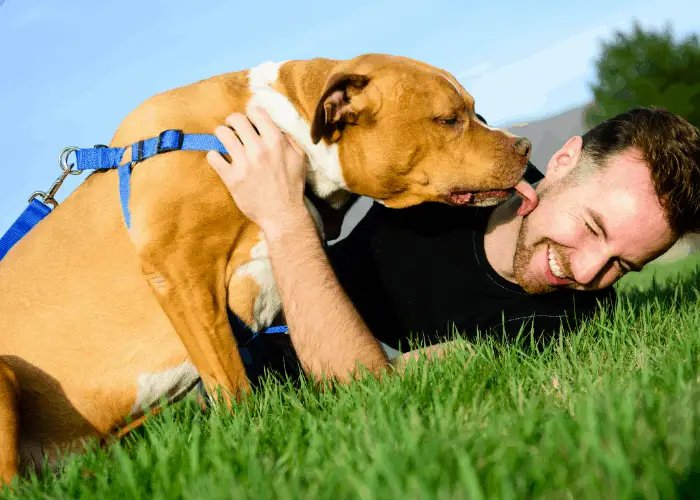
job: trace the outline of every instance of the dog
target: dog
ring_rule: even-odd
[[[101,440],[137,425],[163,401],[176,402],[202,382],[208,393],[222,389],[232,399],[250,390],[228,316],[231,311],[256,332],[268,326],[282,309],[261,230],[239,211],[224,185],[200,151],[179,151],[155,156],[134,167],[131,179],[131,227],[127,229],[120,207],[119,182],[116,170],[94,172],[0,261],[0,478],[8,483],[29,465],[41,467],[45,458],[54,463],[58,453],[79,451],[87,440]],[[154,136],[167,129],[210,134],[231,112],[262,106],[278,126],[301,145],[309,158],[307,184],[314,194],[337,210],[352,192],[398,209],[428,201],[469,206],[495,205],[510,197],[515,185],[526,198],[535,194],[521,185],[532,146],[528,140],[488,126],[476,118],[473,98],[450,73],[414,59],[382,54],[366,54],[347,60],[315,59],[265,63],[253,68],[220,75],[150,97],[124,118],[109,145],[124,146]],[[309,205],[321,233],[323,229],[318,213]]]

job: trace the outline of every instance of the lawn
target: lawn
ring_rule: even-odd
[[[493,340],[464,343],[440,362],[411,362],[403,378],[395,377],[380,384],[369,379],[327,393],[307,387],[293,389],[290,382],[271,379],[236,410],[236,415],[202,413],[193,401],[184,401],[170,408],[112,450],[70,458],[59,475],[20,483],[20,490],[7,498],[191,499],[246,498],[388,498],[474,499],[485,498],[681,498],[700,497],[700,348],[700,256],[670,265],[650,267],[639,275],[626,277],[619,285],[623,298],[612,316],[598,318],[576,333],[558,339],[540,352],[520,344],[505,346]]]

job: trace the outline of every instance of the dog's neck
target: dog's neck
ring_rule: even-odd
[[[283,131],[291,136],[307,153],[309,161],[307,183],[318,197],[323,199],[336,209],[342,206],[351,198],[341,168],[337,144],[328,144],[322,141],[314,145],[311,138],[311,126],[316,104],[321,97],[324,85],[333,65],[332,61],[312,60],[314,61],[294,61],[295,71],[289,74],[284,82],[280,80],[280,68],[284,62],[267,62],[249,70],[249,89],[252,95],[248,105],[264,108],[272,119]]]

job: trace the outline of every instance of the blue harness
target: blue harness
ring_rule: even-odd
[[[131,224],[129,207],[131,171],[136,164],[154,156],[172,151],[204,151],[214,150],[227,155],[226,149],[214,135],[206,134],[185,134],[179,130],[165,130],[156,137],[140,141],[124,148],[112,148],[102,145],[83,149],[75,147],[65,148],[58,157],[62,173],[47,192],[34,192],[29,200],[29,204],[0,240],[0,261],[13,246],[52,211],[58,204],[55,200],[54,196],[68,175],[77,175],[86,170],[118,169],[121,208],[128,229]],[[231,325],[240,347],[243,347],[260,334],[251,330],[249,326],[229,311]],[[263,334],[282,334],[287,332],[287,326],[275,326],[264,329]],[[131,162],[120,165],[125,151],[131,148]],[[76,164],[68,164],[68,158],[73,152],[76,156]]]

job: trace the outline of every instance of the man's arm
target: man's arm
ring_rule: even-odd
[[[252,110],[248,116],[259,132],[255,131],[245,115],[234,113],[227,118],[228,127],[218,126],[214,133],[231,155],[231,164],[215,151],[208,152],[207,160],[222,179],[240,210],[261,228],[266,237],[271,262],[293,345],[303,368],[317,378],[325,377],[345,381],[357,375],[356,364],[364,365],[372,374],[379,376],[390,364],[388,358],[340,286],[328,262],[312,219],[304,203],[305,155],[292,139],[284,135],[263,110]]]
[[[375,376],[390,364],[387,356],[360,316],[338,282],[328,262],[312,220],[307,212],[303,211],[282,231],[273,233],[268,239],[270,258],[283,305],[290,336],[298,357],[305,370],[317,377],[325,376],[344,381],[352,377],[358,363],[365,366]]]

